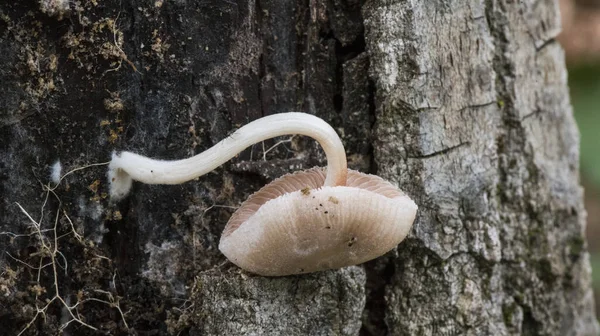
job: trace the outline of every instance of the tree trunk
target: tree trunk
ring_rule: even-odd
[[[599,330],[595,317],[584,231],[585,213],[578,173],[578,135],[569,102],[562,49],[554,40],[561,27],[555,1],[347,1],[211,0],[97,1],[31,0],[0,3],[0,245],[0,334],[86,334],[271,335],[596,335]],[[130,197],[114,205],[107,197],[106,165],[113,150],[128,150],[163,159],[185,158],[207,149],[241,125],[265,115],[289,111],[305,111],[329,121],[343,138],[351,168],[378,174],[403,188],[421,208],[409,237],[394,252],[361,266],[300,276],[266,278],[244,273],[226,261],[217,248],[220,233],[235,207],[266,182],[283,174],[325,163],[325,157],[314,141],[298,136],[270,140],[246,150],[229,163],[196,181],[174,186],[135,185]]]

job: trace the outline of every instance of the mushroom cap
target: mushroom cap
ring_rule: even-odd
[[[279,276],[314,272],[359,264],[378,257],[391,250],[406,237],[416,216],[417,205],[400,190],[380,177],[348,170],[347,186],[324,187],[325,171],[321,168],[315,168],[284,176],[265,186],[246,200],[232,216],[225,228],[218,247],[229,260],[243,269],[263,276]]]

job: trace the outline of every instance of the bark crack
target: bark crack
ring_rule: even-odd
[[[464,146],[470,145],[470,141],[466,141],[456,145],[437,151],[427,154],[415,156],[408,156],[408,158],[417,159],[423,159],[430,158],[442,155],[445,155],[450,153]]]
[[[540,45],[536,47],[536,52],[540,52],[541,51],[547,47],[555,44],[558,41],[553,37],[546,40]]]
[[[466,106],[460,109],[459,112],[463,112],[469,109],[476,109],[486,107],[493,105],[497,105],[499,101],[495,100],[490,102],[479,104],[474,104]]]
[[[540,109],[537,109],[532,112],[526,115],[521,118],[521,121],[524,121],[531,118],[532,117],[539,115],[544,113],[544,111]]]

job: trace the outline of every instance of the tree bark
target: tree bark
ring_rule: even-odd
[[[599,331],[594,312],[589,260],[584,234],[585,213],[578,173],[578,135],[570,107],[562,49],[554,40],[560,29],[558,7],[554,1],[357,1],[224,1],[210,0],[98,1],[80,2],[33,0],[0,3],[0,248],[0,334],[65,334],[298,335],[596,335]],[[301,276],[266,278],[244,273],[226,261],[217,248],[220,233],[232,212],[247,196],[276,176],[325,163],[325,157],[314,141],[299,136],[270,140],[250,148],[215,172],[180,186],[135,185],[130,197],[114,205],[107,197],[106,165],[113,150],[128,150],[166,160],[191,156],[212,146],[239,126],[264,115],[295,110],[315,114],[330,122],[343,138],[351,168],[380,175],[404,189],[421,208],[409,237],[394,251],[365,265]],[[72,171],[56,184],[52,178]]]

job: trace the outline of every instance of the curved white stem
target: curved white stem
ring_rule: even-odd
[[[279,136],[297,134],[308,136],[318,141],[324,150],[328,162],[325,186],[346,185],[347,167],[347,161],[342,142],[333,128],[320,118],[308,114],[296,112],[290,112],[267,116],[252,122],[242,127],[228,137],[202,153],[186,159],[171,161],[165,161],[152,159],[129,152],[123,152],[113,155],[109,168],[110,193],[112,199],[119,199],[127,195],[131,186],[132,180],[150,184],[179,184],[203,175],[215,169],[248,147],[261,141]]]

